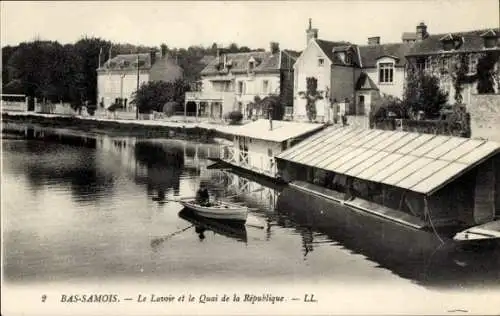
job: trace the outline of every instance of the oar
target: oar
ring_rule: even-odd
[[[151,246],[156,246],[168,239],[191,228],[196,225],[192,224],[183,229],[170,234],[162,237],[161,238],[153,239],[151,242]]]

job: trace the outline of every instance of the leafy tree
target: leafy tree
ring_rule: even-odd
[[[264,97],[259,103],[259,106],[266,112],[272,116],[270,117],[274,120],[281,120],[283,119],[284,111],[281,100],[280,96],[274,95]]]
[[[484,54],[479,58],[477,66],[477,89],[479,94],[494,93],[495,91],[495,64],[499,62],[500,54],[497,52],[489,52]]]
[[[135,104],[138,108],[140,113],[149,113],[152,111],[162,111],[165,104],[173,101],[183,105],[184,101],[184,93],[189,90],[189,86],[184,80],[179,80],[172,82],[156,81],[145,83],[140,86],[139,90],[134,93],[131,103]]]
[[[79,70],[78,80],[81,84],[80,93],[81,91],[80,99],[87,100],[92,104],[96,104],[97,100],[97,74],[96,70],[99,65],[99,55],[101,48],[104,50],[110,47],[111,43],[100,38],[90,37],[84,37],[74,44],[74,53],[78,56],[74,56],[75,60],[77,60],[80,65],[80,72]],[[107,52],[103,51],[101,62],[103,62],[104,57]]]
[[[438,117],[443,106],[447,103],[448,98],[448,94],[442,91],[439,86],[439,79],[422,71],[410,71],[407,77],[404,94],[404,100],[408,109],[413,113],[423,111],[427,117],[433,118]]]
[[[454,87],[455,93],[454,97],[456,104],[461,104],[463,100],[462,92],[463,92],[463,84],[467,74],[468,68],[468,59],[466,54],[457,54],[453,56],[451,63],[451,70],[450,74],[452,78]]]
[[[323,98],[317,89],[317,79],[313,77],[309,77],[307,78],[306,79],[306,90],[305,97],[307,102],[306,103],[306,110],[309,121],[314,121],[316,118],[317,113],[316,108],[316,101]]]

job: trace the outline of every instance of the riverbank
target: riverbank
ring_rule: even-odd
[[[70,129],[101,134],[107,134],[143,137],[173,138],[193,140],[197,140],[201,142],[211,142],[215,138],[221,138],[232,140],[231,130],[238,127],[228,125],[200,122],[177,122],[153,120],[125,120],[90,117],[83,117],[49,114],[18,112],[3,112],[1,118],[3,123],[13,123],[34,124],[45,127]]]

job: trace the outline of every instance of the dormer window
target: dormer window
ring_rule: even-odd
[[[444,41],[443,44],[443,50],[448,51],[452,50],[454,47],[454,42],[452,41]]]
[[[497,38],[493,37],[488,37],[484,39],[484,44],[485,48],[493,48],[497,46]]]
[[[485,48],[494,48],[498,45],[498,41],[499,37],[497,33],[493,30],[490,30],[480,35],[483,39]]]
[[[324,58],[318,58],[318,65],[319,67],[323,67],[325,62]]]
[[[444,52],[445,51],[449,51],[454,49],[458,49],[461,45],[463,40],[462,39],[461,37],[455,35],[449,34],[440,39],[441,43],[442,42]]]
[[[346,58],[346,53],[344,52],[337,52],[336,54],[339,59],[341,62],[345,62]]]

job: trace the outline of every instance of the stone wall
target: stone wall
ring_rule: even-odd
[[[500,94],[484,94],[486,95],[471,94],[470,99],[470,104],[467,109],[471,116],[471,138],[482,138],[500,142]]]

